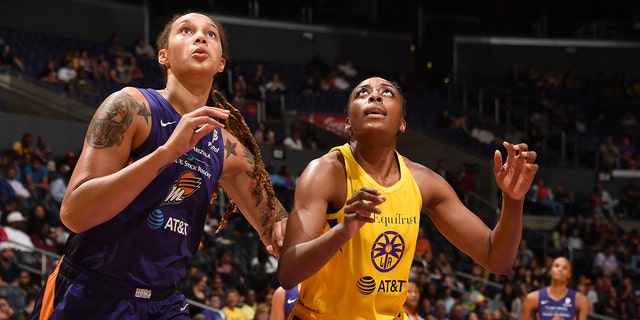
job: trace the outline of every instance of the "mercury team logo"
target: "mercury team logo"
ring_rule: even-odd
[[[376,269],[381,272],[387,272],[392,270],[398,264],[404,253],[405,249],[405,242],[402,236],[398,233],[394,231],[386,231],[379,235],[376,240],[375,240],[371,250],[371,261]]]
[[[183,173],[172,187],[169,193],[165,199],[165,203],[176,204],[181,202],[187,197],[194,192],[200,188],[202,178],[196,177],[194,173],[190,171],[187,171]]]

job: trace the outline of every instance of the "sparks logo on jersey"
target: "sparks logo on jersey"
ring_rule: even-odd
[[[386,272],[390,271],[398,264],[404,253],[405,249],[405,242],[402,236],[398,233],[394,231],[386,231],[379,235],[376,240],[375,240],[371,250],[371,261],[376,269],[381,272]]]
[[[170,204],[176,204],[180,203],[187,197],[194,192],[200,188],[201,182],[201,177],[196,177],[194,173],[190,171],[187,171],[183,173],[172,187],[164,202]]]

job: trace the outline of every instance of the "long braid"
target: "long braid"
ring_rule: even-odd
[[[255,195],[260,202],[263,190],[266,191],[268,198],[268,212],[266,215],[266,221],[262,221],[266,230],[270,231],[275,222],[275,209],[277,199],[269,176],[262,159],[260,150],[249,128],[239,110],[229,103],[223,94],[214,89],[212,89],[208,104],[231,111],[229,118],[221,121],[227,130],[237,137],[242,144],[254,156],[255,168],[253,172],[253,176],[256,180],[256,186],[254,190]],[[222,217],[216,233],[221,231],[227,224],[229,215],[237,210],[237,206],[233,199],[225,192],[229,200],[228,206]],[[217,196],[217,188],[213,193],[212,202]]]

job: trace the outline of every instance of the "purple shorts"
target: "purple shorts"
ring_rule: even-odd
[[[50,275],[37,300],[30,319],[156,319],[160,320],[169,319],[190,319],[187,302],[182,294],[176,291],[175,287],[167,288],[143,288],[117,283],[112,279],[106,279],[102,276],[73,263],[63,257],[54,272]]]

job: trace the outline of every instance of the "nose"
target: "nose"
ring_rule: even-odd
[[[369,97],[369,102],[373,102],[375,101],[380,102],[382,101],[381,96],[380,96],[378,91],[373,91],[371,95]]]
[[[203,32],[199,31],[196,34],[195,44],[196,43],[205,43],[206,45],[206,37],[205,37]]]

